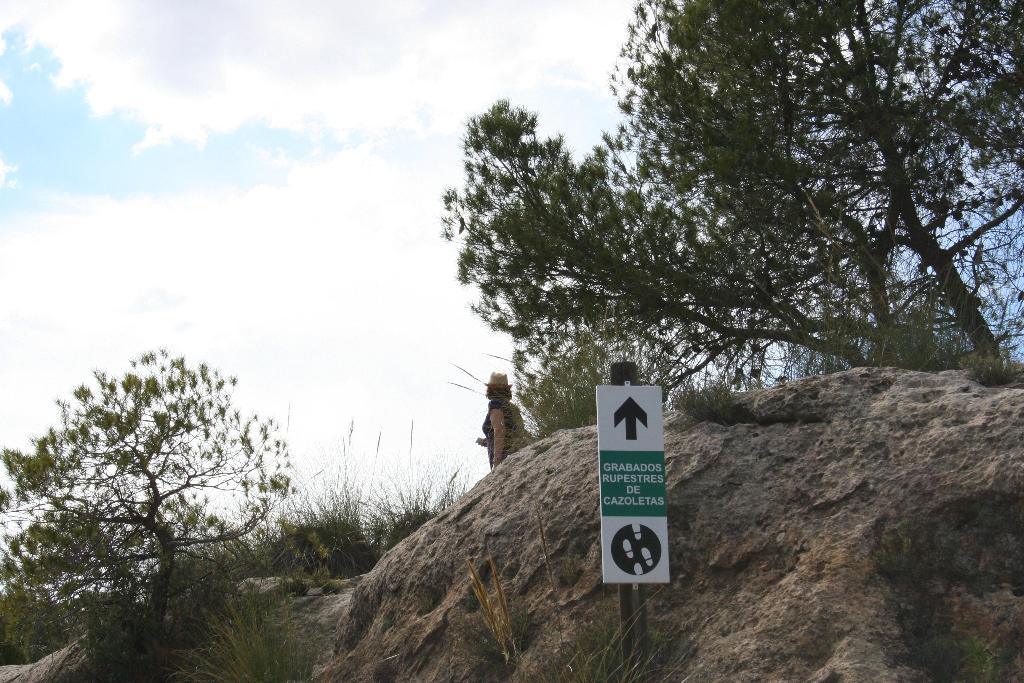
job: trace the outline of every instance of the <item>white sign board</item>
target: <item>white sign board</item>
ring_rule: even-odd
[[[598,442],[598,464],[601,518],[603,581],[607,583],[669,583],[667,508],[665,481],[662,391],[658,386],[624,386],[602,385],[597,387]]]

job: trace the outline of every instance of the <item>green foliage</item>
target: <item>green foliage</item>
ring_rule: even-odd
[[[414,593],[413,598],[416,608],[416,613],[421,616],[426,615],[438,607],[445,596],[445,589],[441,586],[435,585],[420,588]]]
[[[971,343],[961,330],[950,324],[941,305],[933,299],[899,313],[897,324],[881,331],[878,360],[894,366],[921,371],[940,371],[957,368],[961,358],[972,349]]]
[[[307,641],[297,634],[292,624],[286,602],[277,597],[249,594],[235,601],[222,612],[211,618],[206,645],[185,653],[183,663],[173,680],[201,683],[238,683],[244,681],[259,681],[263,683],[280,683],[309,680],[316,654]]]
[[[946,683],[982,683],[1017,679],[1024,671],[1019,655],[1022,645],[1020,631],[1008,625],[998,611],[986,613],[957,607],[961,595],[982,596],[1012,582],[1024,567],[1024,553],[1021,549],[1021,522],[1024,517],[1024,501],[1014,496],[987,496],[974,500],[966,500],[909,522],[894,525],[881,531],[873,556],[879,574],[887,580],[893,592],[893,602],[912,666],[926,672],[930,680]]]
[[[1024,366],[1010,358],[1006,352],[998,354],[972,354],[964,358],[961,365],[968,373],[971,378],[986,387],[1002,386],[1015,381],[1024,375]]]
[[[517,386],[516,395],[527,416],[527,426],[536,438],[543,438],[561,429],[581,427],[596,424],[594,386],[608,382],[611,362],[627,358],[637,364],[641,383],[674,386],[682,375],[664,355],[641,340],[629,337],[619,330],[613,318],[605,321],[605,331],[598,333],[585,328],[548,339],[542,348],[532,349],[528,346],[518,349],[513,357]]]
[[[75,626],[70,620],[68,607],[57,603],[44,591],[30,590],[23,583],[8,585],[0,594],[0,660],[0,665],[33,662],[44,656],[65,646],[69,642]]]
[[[299,491],[289,501],[286,511],[278,521],[281,530],[274,542],[274,572],[304,572],[308,574],[349,577],[364,573],[374,566],[380,554],[371,544],[358,492],[346,481],[335,481],[333,485]]]
[[[25,654],[25,650],[17,640],[17,636],[11,637],[11,630],[7,626],[7,619],[4,617],[0,617],[0,666],[28,663],[29,660]]]
[[[0,666],[28,663],[32,661],[27,654],[27,649],[17,630],[10,624],[12,620],[10,615],[5,611],[0,612]]]
[[[901,525],[883,532],[874,553],[874,560],[880,574],[888,578],[908,583],[918,583],[927,579],[932,570],[931,563],[935,560],[925,552],[927,544],[906,526]]]
[[[915,663],[927,672],[929,678],[937,683],[998,683],[1015,680],[1021,672],[1014,667],[1015,650],[990,642],[974,634],[960,634],[950,630],[943,629],[929,634],[925,639],[911,645],[911,656]]]
[[[1007,0],[983,0],[956,11],[940,0],[834,4],[825,9],[814,3],[640,0],[614,84],[626,121],[582,159],[572,154],[562,137],[542,138],[535,115],[503,101],[470,121],[464,141],[466,180],[444,196],[446,238],[460,239],[459,280],[479,287],[478,314],[537,353],[550,342],[596,326],[609,306],[616,306],[622,329],[695,375],[714,365],[760,371],[786,365],[793,349],[808,351],[825,366],[892,365],[950,367],[944,340],[989,353],[1023,333],[1024,174],[1019,165],[1024,129],[1020,106],[1018,37],[1024,29],[1024,16]],[[921,320],[930,326],[924,348],[917,342]]]
[[[583,575],[586,567],[585,559],[579,555],[573,554],[566,554],[557,561],[554,573],[559,585],[566,587],[570,587],[575,585]]]
[[[201,563],[205,572],[216,567],[209,548],[231,545],[255,529],[288,489],[286,446],[274,433],[274,423],[244,416],[233,407],[231,393],[235,382],[202,364],[192,367],[163,351],[143,355],[131,362],[131,370],[119,378],[96,371],[93,386],[79,386],[70,401],[59,401],[60,423],[34,442],[32,452],[5,449],[0,457],[13,484],[0,580],[10,590],[44,597],[70,613],[86,612],[87,644],[93,646],[93,659],[111,667],[123,663],[129,671],[165,633],[169,606],[196,588],[178,581],[178,572],[184,565]]]
[[[414,532],[449,506],[465,492],[465,484],[456,471],[445,479],[438,471],[422,473],[420,480],[408,482],[395,481],[379,483],[376,491],[369,495],[364,518],[366,536],[377,553],[382,555]]]
[[[875,365],[885,365],[921,371],[937,371],[955,369],[961,365],[964,357],[971,352],[972,344],[965,334],[950,322],[941,304],[931,296],[907,309],[893,313],[893,324],[876,330],[874,346],[863,346],[865,361]],[[780,355],[776,376],[792,379],[817,374],[827,374],[851,368],[851,363],[834,355],[794,345],[786,345]],[[832,334],[841,336],[842,330],[837,330]]]
[[[140,683],[155,683],[164,679],[170,653],[164,647],[164,639],[160,627],[143,600],[133,597],[138,592],[126,587],[117,587],[122,591],[105,594],[90,594],[83,599],[82,617],[84,634],[83,644],[89,656],[89,676],[99,683],[117,683],[121,681],[136,681]]]
[[[966,683],[995,683],[1006,680],[1003,664],[992,650],[989,644],[975,636],[968,636],[957,643],[961,661],[961,679]]]
[[[504,649],[499,645],[482,612],[474,610],[467,618],[462,627],[461,642],[471,657],[493,666],[514,668],[519,662],[518,654],[512,656],[506,662]],[[517,654],[526,647],[533,625],[528,612],[512,607],[509,616],[509,629]],[[473,603],[478,608],[478,603]]]
[[[672,400],[672,408],[685,413],[698,422],[710,421],[725,425],[734,424],[739,421],[735,394],[727,383],[719,379],[706,378],[700,385],[692,381],[674,393]]]
[[[549,683],[645,683],[649,681],[671,680],[673,673],[672,667],[662,661],[667,659],[663,643],[656,633],[652,639],[652,651],[639,661],[627,662],[624,655],[623,636],[617,619],[605,618],[583,629],[575,640],[567,659],[550,668],[542,678]]]
[[[380,478],[370,486],[345,468],[343,455],[329,463],[309,481],[294,483],[292,493],[270,525],[259,532],[244,558],[249,576],[283,575],[294,594],[304,594],[308,587],[330,585],[331,578],[356,576],[370,570],[383,554],[446,508],[465,491],[465,482],[458,472],[443,475],[441,467],[430,468],[413,478],[406,476],[387,476],[380,472],[374,473]]]
[[[244,579],[254,576],[263,576],[267,574],[255,548],[254,535],[222,544],[212,544],[193,548],[177,560],[170,593],[171,598],[164,624],[164,639],[176,648],[187,648],[196,646],[205,626],[207,613],[223,609],[238,593],[239,585]]]
[[[580,335],[575,339],[554,341],[542,352],[534,356],[521,349],[515,356],[516,395],[527,417],[527,428],[536,438],[544,438],[561,429],[580,427],[597,423],[594,395],[594,386],[608,382],[609,355],[604,345],[593,335]]]

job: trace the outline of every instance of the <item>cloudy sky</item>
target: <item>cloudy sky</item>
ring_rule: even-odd
[[[484,411],[483,400],[446,382],[472,382],[450,364],[456,362],[480,378],[505,365],[486,355],[508,356],[510,342],[486,329],[467,309],[475,294],[454,282],[456,246],[440,239],[441,193],[461,180],[460,140],[466,120],[502,97],[540,112],[543,130],[563,132],[576,150],[587,150],[618,118],[608,84],[630,15],[629,0],[389,0],[377,3],[331,0],[284,3],[267,0],[106,0],[35,2],[2,1],[0,14],[0,446],[23,448],[58,417],[54,403],[98,368],[119,373],[142,351],[162,347],[239,377],[238,404],[286,424],[294,457],[301,467],[333,453],[353,424],[352,457],[384,457],[396,462],[432,460],[440,455],[477,476],[486,470],[486,456],[474,443]]]

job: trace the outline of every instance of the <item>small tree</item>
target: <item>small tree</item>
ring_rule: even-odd
[[[162,351],[145,354],[131,362],[131,370],[119,378],[96,371],[94,387],[83,385],[74,391],[72,401],[58,401],[61,424],[33,441],[33,451],[3,450],[1,459],[14,485],[8,501],[10,526],[4,540],[8,551],[0,572],[0,580],[52,596],[75,610],[96,600],[142,612],[146,630],[135,634],[136,647],[145,646],[140,640],[163,633],[176,563],[183,554],[199,553],[202,548],[237,540],[255,529],[289,487],[286,444],[275,436],[275,423],[244,415],[232,407],[232,390],[236,382],[201,364],[194,368]]]
[[[676,369],[671,360],[640,340],[625,337],[616,330],[597,332],[585,329],[551,336],[540,350],[531,350],[526,344],[517,349],[513,357],[516,381],[516,399],[524,411],[528,428],[535,438],[544,438],[559,430],[596,424],[594,386],[608,382],[611,362],[627,359],[638,364],[639,375],[644,383],[674,386]]]
[[[517,399],[526,415],[527,426],[535,437],[544,438],[561,429],[580,427],[596,423],[594,386],[607,382],[609,354],[596,335],[580,334],[568,339],[556,338],[538,353],[531,353],[526,349],[518,349],[514,357]]]

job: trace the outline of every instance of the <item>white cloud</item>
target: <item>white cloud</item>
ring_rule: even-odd
[[[266,158],[291,170],[282,186],[123,199],[75,196],[51,199],[47,211],[13,217],[0,225],[0,309],[0,388],[0,420],[0,446],[19,446],[53,422],[52,402],[99,368],[116,371],[141,351],[162,346],[238,375],[243,404],[291,421],[291,439],[300,455],[340,438],[351,419],[366,441],[356,452],[372,453],[380,431],[383,453],[406,452],[411,421],[415,421],[415,451],[435,457],[439,449],[455,452],[471,470],[487,460],[473,443],[482,420],[481,398],[446,384],[465,381],[450,360],[485,378],[497,363],[485,353],[508,356],[509,341],[486,330],[467,308],[472,295],[454,282],[455,246],[439,240],[439,196],[460,174],[457,137],[467,118],[504,95],[541,111],[542,120],[592,143],[612,103],[606,83],[628,20],[629,0],[478,0],[284,3],[268,0],[184,0],[162,3],[109,0],[0,2],[0,33],[12,29],[55,54],[61,65],[54,81],[60,86],[81,85],[94,114],[123,112],[147,127],[135,151],[179,139],[202,147],[210,136],[254,121],[343,141],[345,150],[296,165],[278,150],[265,150]],[[0,161],[0,186],[17,169]]]
[[[396,129],[426,132],[458,132],[467,116],[502,96],[552,86],[606,94],[607,78],[624,34],[630,3],[623,0],[450,1],[400,0],[382,3],[342,3],[332,0],[298,3],[225,0],[142,3],[120,0],[40,3],[25,1],[16,9],[0,10],[0,29],[16,26],[29,40],[51,49],[62,64],[55,81],[62,85],[84,83],[90,105],[98,115],[121,109],[150,126],[139,148],[179,138],[200,145],[210,133],[228,131],[253,120],[291,129],[327,128],[343,138],[352,132],[377,135]]]
[[[6,163],[1,156],[0,159],[0,189],[12,189],[16,187],[16,180],[12,176],[18,169],[17,165]]]
[[[453,281],[454,245],[440,241],[437,217],[441,178],[424,183],[423,169],[391,163],[363,145],[320,162],[294,166],[285,186],[167,198],[67,199],[62,208],[20,219],[0,232],[0,290],[12,295],[0,298],[0,387],[0,444],[17,447],[54,421],[53,398],[65,396],[95,368],[117,371],[141,351],[162,346],[240,376],[240,399],[249,407],[273,414],[283,423],[290,411],[292,439],[300,456],[340,437],[351,419],[367,441],[360,452],[373,454],[378,431],[383,432],[383,453],[406,452],[410,422],[415,421],[415,452],[435,457],[438,451],[460,452],[469,464],[486,461],[473,443],[482,415],[482,399],[445,383],[462,380],[448,362],[452,360],[484,377],[493,361],[483,353],[507,354],[508,344],[476,323],[466,304],[470,295]]]

